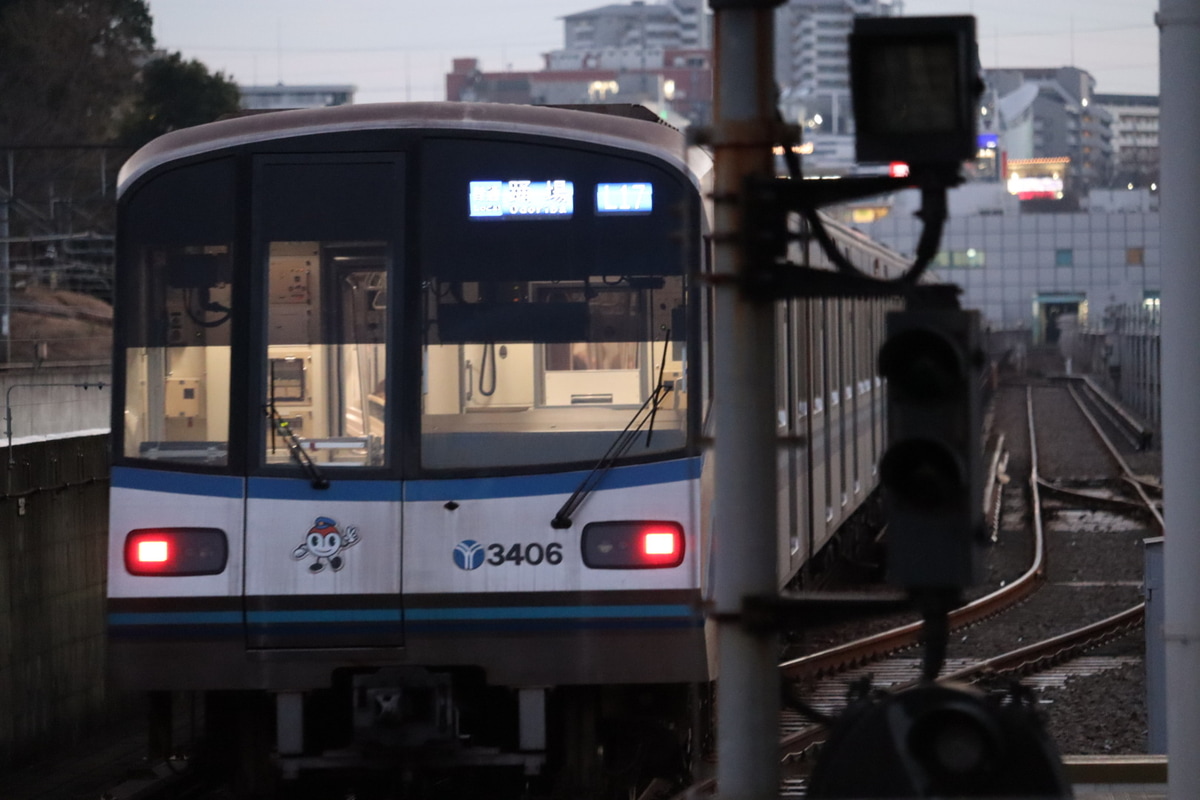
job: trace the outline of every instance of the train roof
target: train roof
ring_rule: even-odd
[[[486,103],[423,102],[349,105],[248,114],[175,131],[158,138],[141,148],[122,166],[118,179],[118,195],[128,188],[137,178],[158,166],[171,161],[253,143],[318,134],[358,130],[434,129],[486,131],[568,137],[574,140],[636,149],[684,164],[685,142],[681,132],[655,119],[650,112],[639,106],[560,107]]]

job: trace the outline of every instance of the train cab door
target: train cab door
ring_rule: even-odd
[[[246,627],[250,649],[358,647],[393,647],[403,645],[401,593],[401,491],[396,461],[398,426],[390,424],[388,398],[398,387],[394,290],[401,251],[403,163],[395,154],[260,156],[255,162],[252,258],[259,271],[256,294],[261,323],[251,338],[250,468],[246,504]]]

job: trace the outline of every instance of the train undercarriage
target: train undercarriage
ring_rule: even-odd
[[[354,797],[359,798],[563,798],[600,800],[663,796],[704,776],[711,759],[714,702],[712,684],[569,686],[514,689],[487,685],[480,670],[458,669],[441,671],[407,667],[364,672],[338,672],[329,688],[303,693],[248,691],[205,692],[197,721],[203,733],[196,750],[196,767],[220,776],[238,798]],[[152,731],[169,727],[172,703],[152,703]]]

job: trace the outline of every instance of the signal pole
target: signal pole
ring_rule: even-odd
[[[1163,460],[1166,533],[1164,542],[1165,596],[1164,640],[1167,669],[1167,704],[1168,796],[1173,800],[1200,796],[1200,763],[1193,754],[1200,737],[1200,586],[1195,575],[1200,565],[1200,498],[1194,489],[1200,462],[1200,408],[1194,400],[1200,381],[1200,365],[1195,350],[1200,327],[1195,310],[1200,300],[1200,281],[1195,274],[1200,233],[1193,221],[1200,202],[1200,163],[1193,139],[1200,120],[1200,0],[1160,0],[1156,21],[1160,30],[1161,118],[1162,187],[1160,197],[1162,239],[1162,354]]]
[[[777,593],[776,527],[775,334],[775,302],[750,296],[741,288],[753,265],[743,239],[743,199],[748,179],[774,176],[773,146],[778,129],[774,72],[774,10],[783,0],[709,0],[714,11],[715,61],[714,119],[710,134],[714,156],[714,259],[716,331],[714,336],[715,448],[715,609],[718,631],[718,794],[728,800],[765,800],[778,796],[780,777],[776,754],[779,716],[778,633],[745,626],[742,616],[744,598]]]
[[[0,336],[3,340],[3,347],[0,351],[0,357],[7,366],[11,361],[11,301],[10,297],[11,287],[9,214],[11,191],[0,197]]]

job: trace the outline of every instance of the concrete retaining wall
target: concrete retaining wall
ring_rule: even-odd
[[[43,758],[115,718],[105,690],[105,594],[109,472],[106,434],[33,442],[0,449],[0,616],[0,771]]]
[[[14,441],[23,441],[29,438],[93,430],[106,430],[110,427],[111,389],[111,370],[106,363],[49,364],[34,368],[0,368],[0,402],[5,406],[0,411],[0,450],[7,442],[4,414],[11,414],[11,433]],[[97,388],[97,384],[103,384],[105,388]]]

